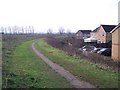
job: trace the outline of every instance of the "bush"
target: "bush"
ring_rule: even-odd
[[[90,53],[88,52],[84,53],[78,50],[78,48],[82,46],[83,45],[83,41],[82,40],[71,38],[73,39],[69,38],[60,38],[50,37],[48,38],[47,39],[47,43],[54,47],[62,50],[68,54],[71,55],[79,57],[80,58],[84,58],[82,59],[87,60],[93,63],[102,65],[102,66],[106,68],[106,67],[109,68],[110,68],[117,71],[118,69],[119,71],[119,66],[120,66],[119,62],[117,62],[113,61],[110,57],[103,56],[96,53]],[[69,43],[73,44],[71,45],[67,44]]]
[[[116,62],[111,59],[111,57],[107,57],[102,55],[100,55],[96,53],[89,53],[86,55],[87,59],[88,57],[90,61],[94,63],[98,63],[99,64],[104,65],[109,68],[116,70],[118,70],[119,69],[118,64],[119,66],[119,62]]]

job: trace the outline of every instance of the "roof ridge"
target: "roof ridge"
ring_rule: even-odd
[[[116,25],[112,25],[102,24],[99,26],[118,26]]]
[[[105,31],[106,32],[111,32],[111,30],[112,30],[118,25],[101,25]]]
[[[120,23],[118,23],[118,25],[109,33],[112,33],[117,29],[120,27]]]

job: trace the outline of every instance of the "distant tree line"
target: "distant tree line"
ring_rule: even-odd
[[[11,26],[5,27],[1,26],[0,29],[0,33],[5,34],[30,34],[34,33],[34,27],[32,26]]]

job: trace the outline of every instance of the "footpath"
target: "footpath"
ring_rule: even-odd
[[[56,72],[63,77],[68,81],[69,81],[71,85],[75,88],[96,88],[96,87],[87,82],[77,79],[75,76],[68,71],[64,69],[64,68],[59,65],[55,63],[54,63],[45,56],[39,51],[35,48],[35,43],[32,43],[31,47],[32,49],[38,57],[39,57],[48,65]]]

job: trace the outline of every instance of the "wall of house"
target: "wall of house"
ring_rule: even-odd
[[[120,60],[120,28],[119,28],[113,32],[112,35],[112,58],[115,60]]]
[[[111,40],[112,42],[112,34],[110,33],[106,33],[106,43],[110,42]]]
[[[113,44],[112,47],[112,59],[114,60],[118,60],[119,56],[118,55],[118,46]]]
[[[90,35],[91,37],[96,38],[96,32],[91,32]]]
[[[90,38],[90,34],[83,34],[83,39]]]
[[[97,33],[96,31],[96,39],[100,41],[100,43],[106,43],[106,33],[102,27],[102,25],[98,31]],[[104,34],[104,35],[103,36],[103,34]]]
[[[79,39],[83,39],[83,33],[82,32],[78,32],[77,34],[76,32],[76,38]]]
[[[120,26],[118,29],[118,58],[120,61]]]

